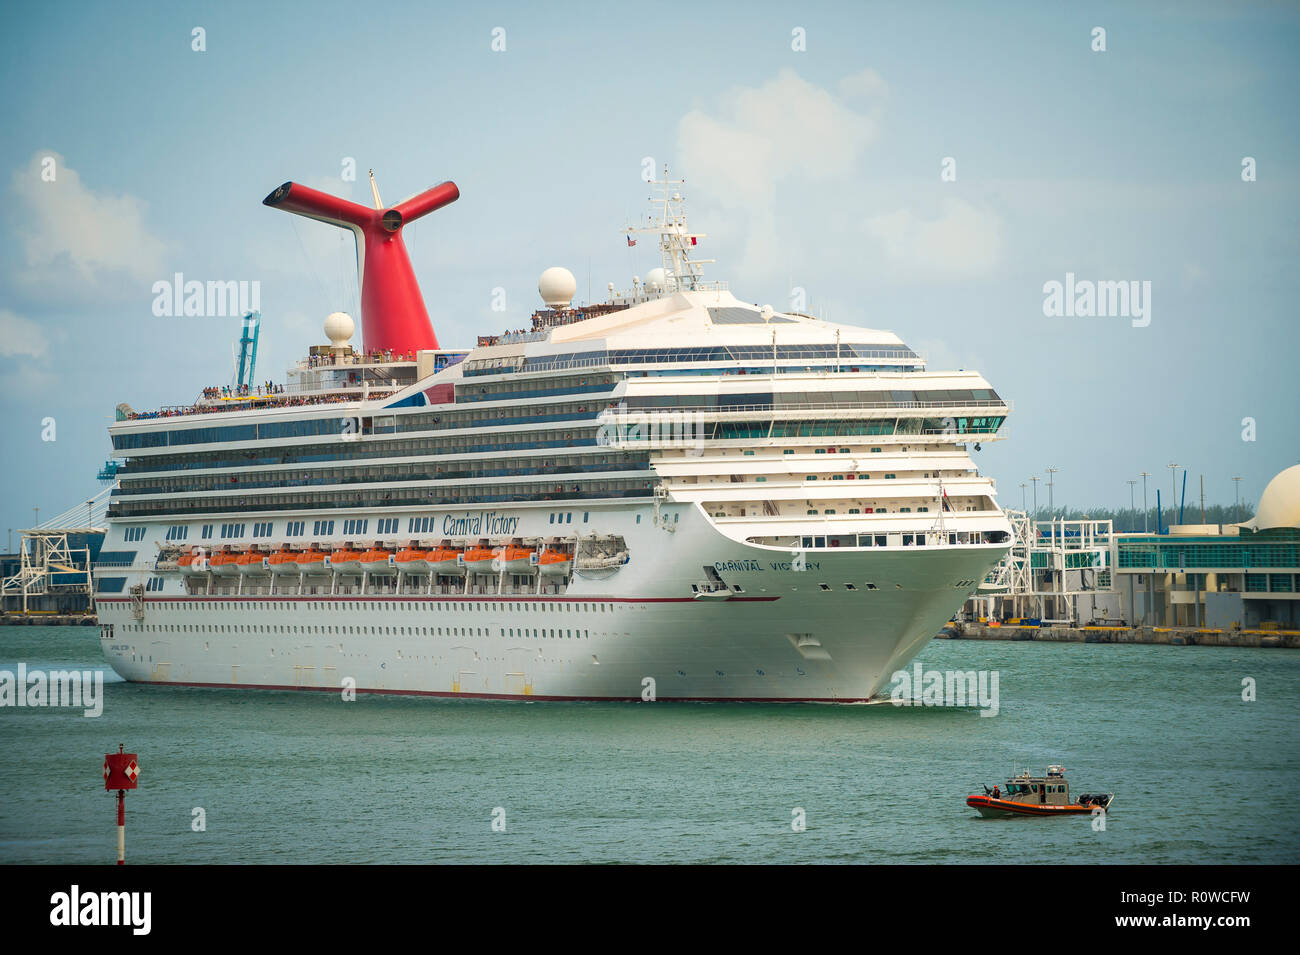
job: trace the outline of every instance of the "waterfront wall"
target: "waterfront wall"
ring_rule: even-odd
[[[953,624],[936,636],[941,639],[1098,643],[1113,644],[1159,644],[1175,646],[1216,646],[1282,648],[1300,649],[1300,630],[1250,630],[1143,627],[1131,628],[1069,627],[1021,627],[1006,625],[995,627],[979,624]]]
[[[34,614],[0,614],[0,626],[95,626],[98,622],[95,614],[56,614],[46,613]]]

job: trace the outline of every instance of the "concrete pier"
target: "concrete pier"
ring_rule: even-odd
[[[98,622],[95,614],[10,613],[0,615],[0,626],[95,626]]]
[[[955,639],[1123,644],[1154,644],[1176,646],[1206,646],[1284,648],[1300,649],[1300,630],[1231,630],[1151,627],[1123,628],[1088,627],[1025,627],[1006,625],[994,627],[983,624],[953,624],[935,636],[940,639]]]

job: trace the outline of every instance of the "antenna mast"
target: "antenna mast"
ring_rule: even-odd
[[[672,180],[668,178],[668,169],[665,163],[663,180],[651,180],[651,186],[662,186],[662,197],[652,197],[650,202],[661,206],[657,221],[645,227],[628,227],[627,234],[649,234],[659,236],[661,259],[666,275],[666,284],[673,290],[693,291],[702,288],[702,265],[714,263],[714,259],[691,259],[690,250],[707,234],[690,232],[684,208],[684,199],[674,187],[686,184],[684,180]]]

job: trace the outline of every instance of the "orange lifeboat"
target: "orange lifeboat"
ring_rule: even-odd
[[[218,576],[237,576],[239,572],[237,560],[241,556],[238,552],[224,551],[212,556],[209,560],[209,569]]]
[[[471,573],[494,573],[493,564],[498,549],[480,546],[476,546],[466,550],[464,554],[464,566]]]
[[[537,558],[537,569],[540,574],[550,576],[561,576],[568,575],[572,568],[572,556],[563,552],[551,550],[544,550]]]
[[[196,550],[188,554],[182,555],[178,561],[178,568],[183,576],[196,576],[207,572],[207,555],[201,550]]]
[[[415,546],[411,546],[398,551],[394,559],[396,568],[405,573],[413,573],[424,574],[429,572],[430,568],[427,558],[428,552]]]
[[[425,562],[431,572],[436,574],[453,575],[464,575],[466,569],[462,561],[463,551],[445,546],[439,546],[426,552]]]
[[[362,554],[359,559],[360,566],[368,573],[388,573],[395,570],[393,553],[381,547],[373,547]]]
[[[326,559],[328,555],[313,544],[306,550],[295,555],[295,567],[298,571],[309,574],[316,573],[324,573],[327,569]]]
[[[239,556],[235,560],[237,572],[242,575],[263,575],[269,572],[269,567],[266,554],[255,550],[251,550]]]
[[[536,569],[533,550],[523,547],[510,545],[498,548],[495,552],[496,556],[493,565],[494,571],[518,574],[529,574],[534,573]]]
[[[296,562],[298,556],[297,552],[286,546],[280,550],[270,555],[267,559],[268,568],[273,575],[296,575],[298,571]]]
[[[362,556],[361,552],[355,550],[346,545],[332,552],[329,561],[329,565],[334,571],[344,574],[359,574],[364,571],[360,562]]]

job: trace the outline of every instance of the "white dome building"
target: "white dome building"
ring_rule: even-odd
[[[1266,530],[1278,528],[1300,528],[1300,465],[1294,465],[1282,471],[1271,480],[1262,493],[1255,517],[1244,525],[1256,530]]]

